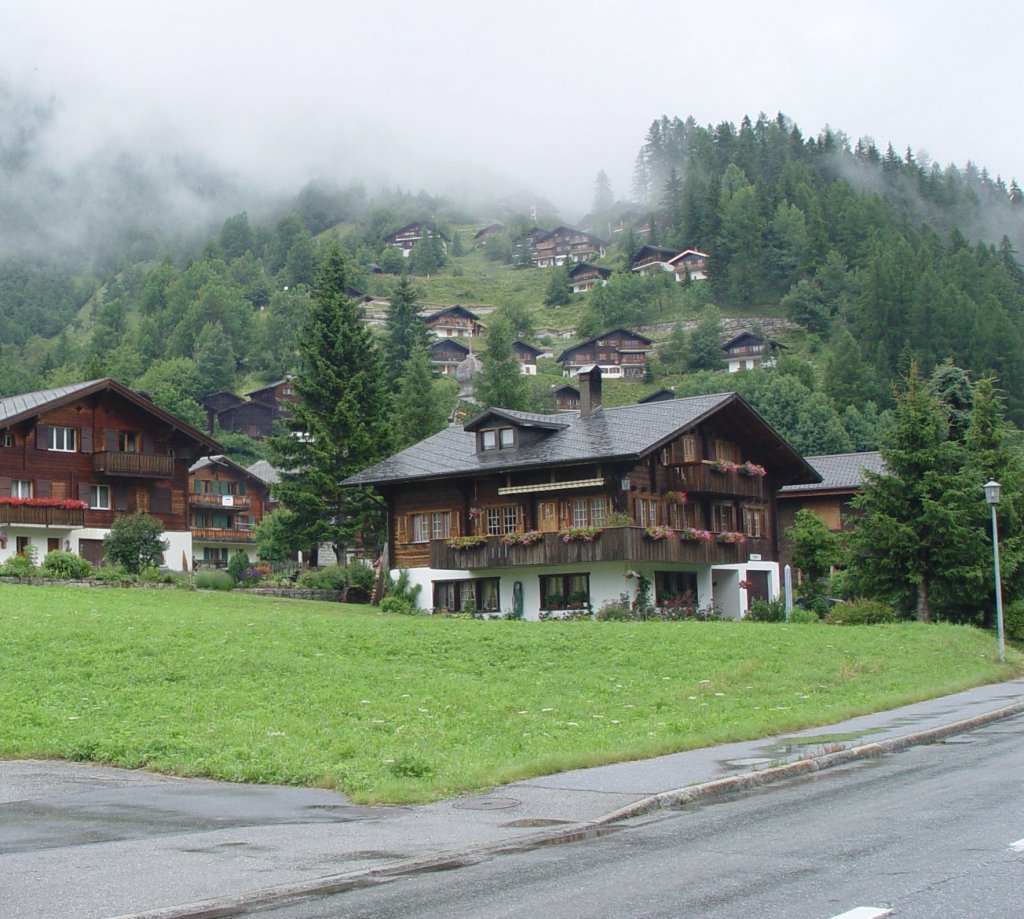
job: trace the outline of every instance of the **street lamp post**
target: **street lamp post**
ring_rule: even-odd
[[[1002,664],[1005,659],[1003,617],[998,532],[996,509],[1000,502],[1001,486],[996,480],[991,480],[984,485],[985,500],[991,508],[993,553],[994,563],[998,653],[999,660]]]

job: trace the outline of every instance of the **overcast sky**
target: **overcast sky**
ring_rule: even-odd
[[[98,148],[119,143],[152,150],[182,147],[202,152],[223,168],[292,191],[314,176],[438,192],[486,184],[490,176],[533,189],[573,213],[589,207],[597,170],[607,170],[616,196],[628,196],[634,158],[651,121],[663,114],[694,117],[702,124],[783,111],[811,136],[828,124],[851,135],[924,151],[942,164],[972,160],[996,174],[1024,181],[1024,133],[1020,98],[1024,74],[1017,3],[980,0],[970,3],[835,2],[784,0],[775,3],[596,0],[526,0],[498,3],[464,0],[275,0],[6,0],[0,8],[0,79],[61,104],[58,128],[48,137],[53,162],[66,164]]]

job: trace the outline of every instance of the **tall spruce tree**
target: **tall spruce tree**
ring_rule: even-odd
[[[340,564],[347,548],[361,532],[365,539],[380,526],[380,504],[368,490],[342,487],[342,480],[389,454],[392,441],[384,379],[376,342],[362,321],[355,303],[345,295],[348,279],[345,258],[336,246],[328,251],[320,270],[308,315],[297,339],[301,368],[292,382],[299,401],[293,406],[289,435],[271,438],[268,445],[272,462],[283,472],[274,492],[285,508],[292,512],[294,547],[307,550],[321,543],[330,543]]]
[[[415,349],[419,346],[428,347],[430,335],[420,316],[415,290],[407,275],[399,280],[391,297],[386,322],[384,347],[385,371],[391,392],[397,392],[401,382],[406,364]]]
[[[475,397],[483,407],[497,407],[516,410],[528,409],[529,393],[527,383],[512,347],[512,337],[508,324],[502,317],[493,322],[488,330],[486,350],[482,356],[483,372],[476,378]]]

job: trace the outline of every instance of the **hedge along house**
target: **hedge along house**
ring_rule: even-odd
[[[544,415],[491,408],[463,426],[453,426],[346,480],[348,486],[373,486],[386,500],[388,519],[387,566],[394,575],[403,568],[422,589],[420,604],[436,609],[521,613],[531,619],[567,615],[578,609],[596,610],[626,594],[634,598],[642,577],[650,586],[650,600],[658,606],[716,607],[724,617],[740,618],[753,598],[779,595],[776,492],[782,485],[818,482],[818,474],[736,394],[728,393],[605,409],[601,405],[601,368],[581,370],[581,411]]]
[[[103,540],[116,517],[143,511],[161,520],[169,546],[164,560],[167,567],[178,570],[187,566],[192,556],[192,541],[188,518],[188,468],[199,456],[223,451],[215,441],[161,409],[144,396],[108,378],[0,399],[0,561],[15,554],[34,553],[39,559],[56,549],[74,552],[97,564],[103,561]]]

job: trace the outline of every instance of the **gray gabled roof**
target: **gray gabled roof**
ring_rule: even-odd
[[[195,441],[210,452],[220,452],[223,448],[212,438],[156,405],[148,397],[109,378],[104,378],[85,382],[12,396],[0,399],[0,427],[6,426],[30,419],[42,413],[81,398],[103,391],[113,392],[158,418],[185,436]]]
[[[880,474],[885,474],[885,463],[880,453],[874,451],[854,453],[825,455],[806,457],[807,462],[821,475],[821,482],[812,484],[799,484],[787,485],[779,490],[780,497],[791,496],[798,494],[838,491],[848,492],[859,490],[863,485],[865,471]]]
[[[248,467],[248,472],[260,479],[265,483],[269,485],[275,484],[280,481],[280,472],[268,460],[258,460]]]
[[[543,423],[548,432],[534,443],[513,450],[478,453],[474,427],[452,426],[345,480],[344,485],[382,485],[542,467],[565,466],[596,462],[636,462],[712,415],[724,411],[744,432],[746,440],[757,445],[757,461],[766,464],[786,482],[814,482],[819,478],[812,468],[735,393],[723,393],[647,404],[597,409],[585,416],[575,411],[543,416],[501,409],[488,410],[496,417],[533,428]]]

